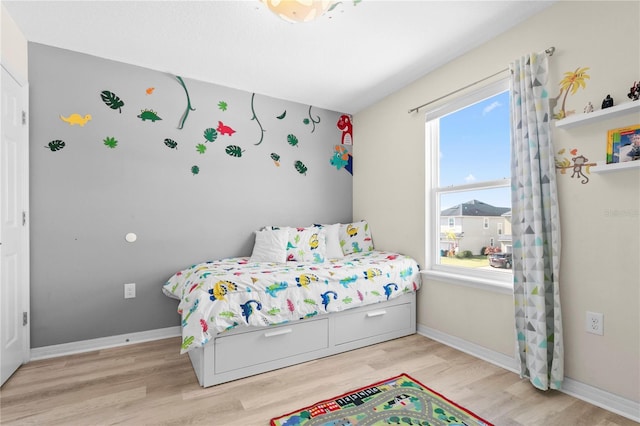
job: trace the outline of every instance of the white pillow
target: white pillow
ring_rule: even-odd
[[[259,231],[255,231],[255,241],[252,254],[248,262],[260,262],[281,263],[285,263],[287,259],[287,254],[288,232],[286,229],[266,229]]]
[[[340,243],[340,239],[339,234],[341,223],[333,224],[325,225],[315,225],[325,230],[326,254],[327,259],[339,258],[343,258],[344,256]]]
[[[304,228],[288,228],[289,233],[286,254],[287,261],[309,262],[318,263],[324,263],[326,256],[326,238],[324,229],[313,226]]]

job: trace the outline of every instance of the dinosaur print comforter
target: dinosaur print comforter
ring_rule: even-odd
[[[417,291],[420,286],[419,266],[414,259],[401,254],[381,251],[350,254],[341,259],[332,259],[320,264],[289,262],[285,264],[271,263],[250,263],[248,257],[236,257],[196,264],[173,275],[163,287],[164,294],[179,300],[178,311],[182,318],[182,353],[204,345],[216,334],[242,326],[271,326],[393,299],[405,293]]]

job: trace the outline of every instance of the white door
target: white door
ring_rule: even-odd
[[[29,278],[27,209],[28,203],[28,128],[26,121],[28,90],[22,86],[1,66],[0,117],[0,366],[0,386],[15,372],[17,368],[29,359],[29,329],[27,323],[29,312]]]

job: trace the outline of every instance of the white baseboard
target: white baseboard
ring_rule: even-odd
[[[109,348],[122,346],[173,337],[181,336],[181,326],[172,327],[106,337],[55,345],[33,348],[30,351],[30,360],[32,361],[99,350]]]
[[[564,377],[562,392],[599,407],[640,423],[640,402],[630,400],[569,378]],[[518,374],[519,370],[515,356],[511,357],[459,338],[425,326],[417,324],[417,333],[439,342]]]

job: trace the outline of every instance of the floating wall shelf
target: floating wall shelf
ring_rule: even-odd
[[[620,163],[612,163],[608,164],[603,162],[598,162],[597,165],[590,168],[590,172],[597,173],[604,173],[618,171],[626,169],[640,168],[640,159],[635,161],[631,161]]]
[[[581,125],[591,124],[600,121],[636,112],[640,112],[640,100],[620,104],[612,107],[591,112],[573,115],[563,119],[554,121],[556,128],[569,128]]]

